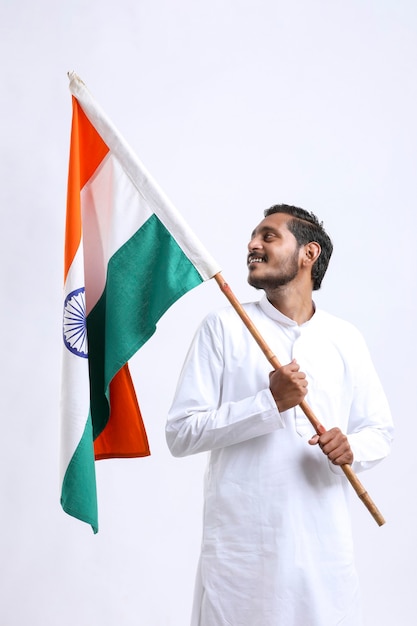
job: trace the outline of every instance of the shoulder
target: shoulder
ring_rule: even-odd
[[[226,331],[228,335],[233,334],[239,334],[244,327],[244,325],[235,309],[230,305],[212,311],[205,316],[200,325],[200,332],[205,333],[224,334]],[[264,315],[261,310],[258,302],[250,302],[248,303],[243,303],[242,305],[249,317],[256,322],[259,317]]]
[[[327,312],[318,308],[314,316],[314,325],[315,329],[329,337],[335,343],[344,345],[347,348],[351,348],[355,349],[359,347],[366,348],[365,340],[360,330],[352,323],[344,319]]]
[[[202,324],[205,325],[213,325],[217,324],[226,325],[234,324],[239,317],[237,311],[230,305],[212,311],[203,319]],[[263,314],[258,301],[254,302],[242,303],[242,306],[250,317],[252,316],[256,317]]]

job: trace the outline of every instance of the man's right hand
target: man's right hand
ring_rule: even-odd
[[[308,383],[305,374],[301,372],[298,364],[294,358],[290,363],[270,373],[270,389],[277,405],[279,411],[282,412],[301,403],[306,395]]]

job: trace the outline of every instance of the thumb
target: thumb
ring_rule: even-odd
[[[319,440],[319,435],[317,434],[313,436],[308,442],[310,445],[314,445],[318,444]]]

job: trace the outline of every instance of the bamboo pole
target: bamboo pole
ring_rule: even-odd
[[[267,344],[228,285],[222,277],[221,273],[217,273],[214,277],[220,288],[238,314],[249,331],[256,341],[266,357],[274,369],[282,367],[279,361]],[[340,466],[348,480],[354,489],[357,495],[362,501],[379,526],[382,526],[386,521],[355,474],[349,464],[344,464]],[[303,400],[299,405],[315,429],[318,436],[327,431],[315,415],[309,405]]]

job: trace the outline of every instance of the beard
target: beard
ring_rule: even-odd
[[[298,250],[276,271],[275,275],[264,276],[262,277],[257,277],[249,273],[248,278],[248,283],[253,287],[257,289],[262,289],[266,291],[285,286],[295,279],[299,272],[298,261]]]

